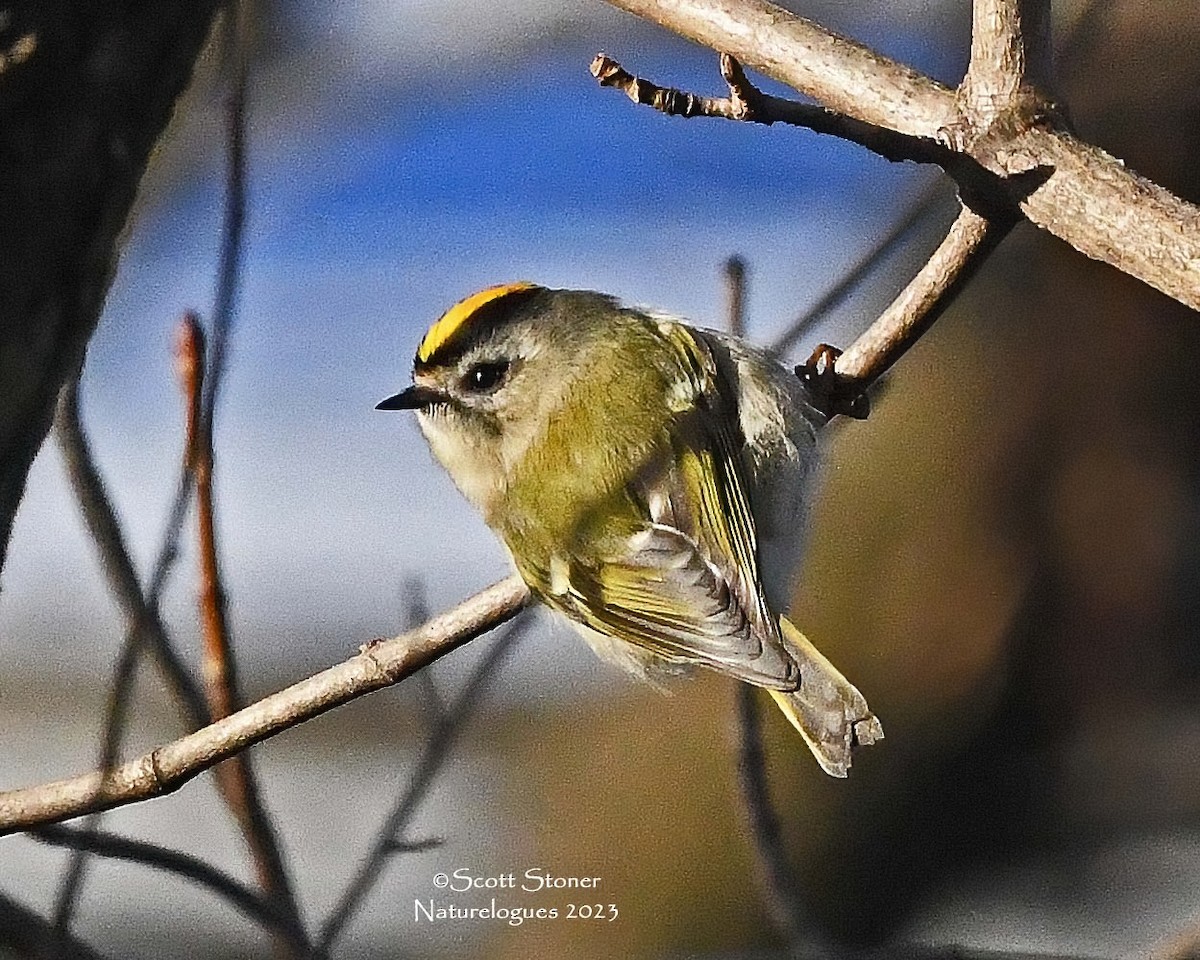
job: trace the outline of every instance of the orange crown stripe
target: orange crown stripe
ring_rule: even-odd
[[[533,288],[536,284],[526,281],[519,281],[486,288],[458,302],[430,327],[418,348],[417,355],[420,362],[428,362],[435,352],[480,310],[485,305],[512,293]]]

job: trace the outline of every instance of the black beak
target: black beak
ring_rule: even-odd
[[[412,385],[401,392],[378,403],[375,409],[380,410],[419,410],[426,409],[443,400],[443,396],[438,391],[419,385]]]

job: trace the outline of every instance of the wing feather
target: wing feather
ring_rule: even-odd
[[[793,690],[799,682],[798,668],[783,646],[777,622],[765,602],[758,567],[756,534],[740,458],[732,391],[722,382],[708,350],[681,326],[665,331],[683,355],[684,368],[691,376],[692,395],[668,428],[667,446],[672,454],[642,472],[629,494],[644,506],[645,523],[612,543],[587,565],[573,561],[568,572],[569,591],[547,601],[595,630],[626,640],[674,662],[699,663],[744,680],[778,690]]]

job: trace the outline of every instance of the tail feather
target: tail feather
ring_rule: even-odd
[[[780,623],[785,645],[800,669],[801,683],[795,691],[768,690],[785,715],[800,733],[825,772],[836,777],[847,777],[855,746],[872,744],[884,736],[880,722],[871,712],[864,698],[788,619],[781,617]]]

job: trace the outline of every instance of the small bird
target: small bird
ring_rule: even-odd
[[[534,597],[570,620],[600,655],[653,682],[699,664],[768,690],[829,775],[846,777],[854,747],[883,738],[882,728],[862,696],[780,611],[786,609],[801,548],[819,429],[827,418],[811,404],[805,385],[771,357],[735,338],[691,327],[679,320],[629,307],[600,292],[551,289],[519,281],[482,290],[456,304],[430,327],[416,351],[412,386],[378,404],[378,410],[412,409],[436,458],[505,544]]]

